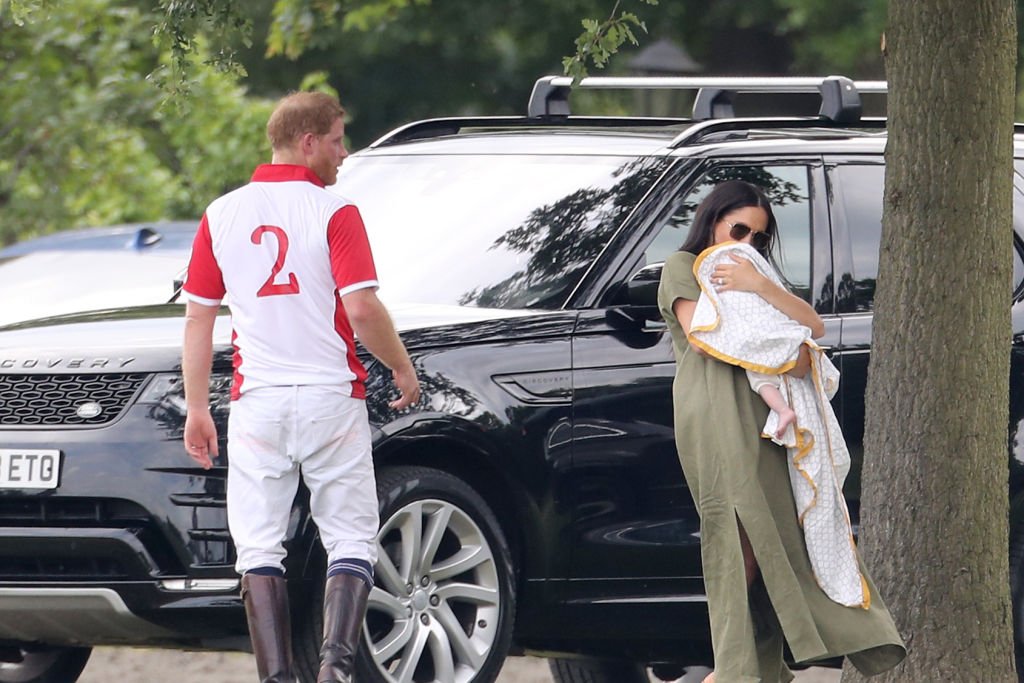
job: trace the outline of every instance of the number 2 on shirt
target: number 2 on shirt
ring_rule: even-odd
[[[275,284],[274,280],[283,267],[289,245],[289,241],[287,235],[283,229],[277,226],[261,225],[252,232],[251,239],[252,243],[258,245],[262,243],[264,234],[269,233],[273,234],[276,238],[278,248],[276,260],[267,279],[257,292],[257,297],[294,294],[298,294],[300,290],[298,282],[294,273],[288,273],[288,283]]]

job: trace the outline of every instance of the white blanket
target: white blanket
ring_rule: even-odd
[[[714,358],[761,373],[782,376],[780,390],[797,415],[795,428],[790,427],[778,442],[787,448],[791,484],[812,568],[820,586],[832,601],[848,606],[869,607],[870,595],[860,569],[842,487],[850,467],[850,457],[830,402],[838,387],[839,372],[812,339],[808,328],[795,322],[755,293],[734,291],[718,292],[711,282],[711,274],[717,264],[734,264],[730,253],[750,260],[759,271],[780,287],[784,286],[778,274],[758,252],[747,244],[731,242],[706,249],[695,261],[694,272],[702,291],[691,322],[690,341]],[[812,370],[802,380],[784,374],[795,365],[802,345],[810,351]],[[777,430],[778,414],[772,410],[761,435],[769,439]]]

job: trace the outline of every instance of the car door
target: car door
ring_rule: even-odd
[[[678,461],[674,438],[671,389],[675,367],[671,340],[663,321],[638,319],[628,308],[610,303],[583,310],[572,342],[573,363],[572,484],[575,498],[570,575],[576,600],[616,604],[622,609],[652,609],[652,604],[703,603],[703,586],[699,548],[699,520]],[[832,311],[832,294],[825,276],[830,267],[827,213],[823,197],[823,177],[820,158],[792,158],[770,162],[737,159],[710,161],[670,190],[663,210],[638,230],[644,233],[607,287],[612,291],[640,268],[659,264],[682,244],[697,205],[716,183],[740,177],[763,186],[773,202],[780,227],[782,272],[801,296],[811,299],[820,310]],[[838,339],[837,328],[829,334]]]
[[[834,348],[833,361],[840,371],[841,379],[836,400],[837,413],[851,458],[851,468],[843,489],[854,522],[859,518],[860,478],[862,468],[865,406],[864,400],[870,351],[872,313],[878,267],[885,166],[881,156],[826,157],[826,176],[829,187],[830,209],[834,232],[834,259],[836,279],[836,319],[841,325],[840,343]]]
[[[841,323],[841,341],[835,348],[834,360],[841,373],[838,401],[840,422],[851,456],[851,470],[844,489],[852,518],[859,518],[860,482],[864,451],[865,396],[870,356],[872,322],[882,225],[885,165],[881,155],[827,156],[825,163],[834,233],[835,269],[839,283],[836,289],[836,317]],[[1024,271],[1019,238],[1014,237],[1013,285],[1014,299],[1018,300],[1024,293],[1021,288]],[[1020,177],[1015,179],[1014,202],[1015,236],[1024,228],[1024,197]]]

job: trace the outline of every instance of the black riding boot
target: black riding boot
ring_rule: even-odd
[[[242,578],[242,596],[246,611],[249,631],[261,683],[297,683],[293,668],[289,607],[285,578],[247,573]]]
[[[342,573],[328,578],[325,587],[324,610],[324,637],[320,654],[321,666],[316,683],[352,683],[355,657],[363,624],[369,591],[367,583],[357,576]]]

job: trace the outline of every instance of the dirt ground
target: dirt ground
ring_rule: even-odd
[[[252,683],[257,680],[255,665],[251,655],[239,653],[203,653],[148,649],[108,648],[95,649],[79,683],[99,683],[143,681],[150,683]],[[552,683],[546,660],[529,657],[514,657],[507,661],[496,683]],[[840,672],[825,669],[810,669],[797,674],[796,683],[838,683]],[[689,677],[681,680],[690,683]]]

